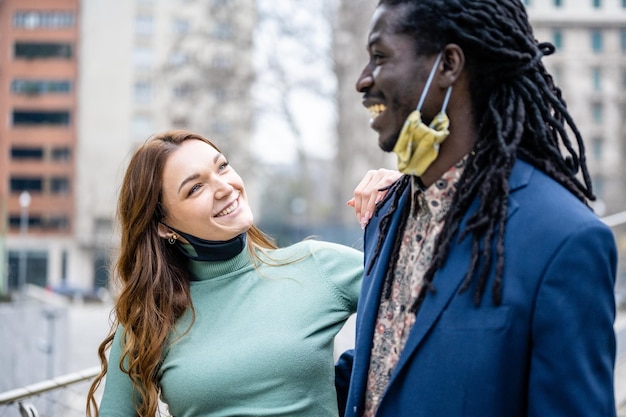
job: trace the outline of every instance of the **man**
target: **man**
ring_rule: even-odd
[[[586,205],[593,197],[582,139],[541,59],[555,51],[553,45],[536,42],[521,0],[381,0],[372,18],[367,48],[370,58],[356,84],[372,116],[371,127],[378,132],[380,148],[397,153],[399,169],[406,174],[392,186],[365,230],[366,274],[359,303],[354,357],[344,355],[339,367],[353,362],[346,416],[503,417],[530,416],[616,416],[613,389],[616,246],[611,232]]]

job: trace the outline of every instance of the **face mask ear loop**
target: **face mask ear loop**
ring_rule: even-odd
[[[441,113],[444,114],[446,110],[448,104],[452,89],[452,85],[450,85],[447,90],[446,92],[442,106]]]
[[[438,66],[442,57],[442,52],[440,52],[437,57],[435,62],[429,74],[428,78],[426,82],[416,109],[420,112],[424,101],[433,79]]]

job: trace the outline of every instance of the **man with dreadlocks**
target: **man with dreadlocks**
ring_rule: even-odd
[[[345,414],[349,416],[429,417],[616,416],[613,387],[616,248],[612,232],[586,205],[593,198],[582,139],[553,80],[542,63],[542,57],[555,52],[552,44],[536,42],[521,0],[381,0],[373,15],[367,45],[369,60],[355,85],[372,116],[371,127],[378,132],[380,148],[397,153],[399,170],[405,174],[391,187],[365,230],[366,273],[357,314],[357,332],[354,356],[344,354],[337,369],[353,364]],[[346,381],[338,374],[339,397]]]

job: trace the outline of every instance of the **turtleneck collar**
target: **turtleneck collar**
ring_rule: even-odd
[[[225,278],[234,275],[240,274],[243,269],[253,268],[254,264],[248,250],[244,250],[228,260],[220,261],[201,261],[190,259],[188,263],[192,281],[205,281],[220,278]],[[190,244],[180,244],[186,249],[193,250]]]
[[[203,239],[181,231],[174,228],[164,223],[162,224],[183,237],[190,243],[188,245],[177,241],[173,243],[179,251],[192,260],[199,261],[224,261],[232,258],[242,252],[246,245],[246,232],[226,241],[215,241]]]

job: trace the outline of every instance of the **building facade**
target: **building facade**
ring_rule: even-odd
[[[626,0],[525,0],[526,7],[538,41],[549,41],[555,45],[557,53],[542,60],[555,80],[556,85],[561,88],[569,110],[581,133],[585,143],[587,162],[592,179],[593,189],[597,199],[592,205],[599,216],[606,216],[626,211],[626,89]],[[626,224],[613,227],[620,253],[617,292],[626,291]]]
[[[79,10],[78,0],[57,0],[43,9],[37,0],[2,0],[0,4],[0,109],[0,168],[1,236],[3,249],[2,288],[15,288],[23,281],[44,285],[54,282],[60,282],[67,277],[69,252],[75,229],[76,198],[77,100],[77,87],[79,39],[78,32]],[[25,273],[20,273],[20,266],[29,265]]]
[[[107,286],[117,243],[115,211],[117,195],[126,164],[132,151],[152,134],[169,128],[186,128],[213,138],[229,156],[242,163],[245,171],[250,165],[246,139],[252,136],[252,106],[249,95],[252,79],[252,40],[256,17],[256,2],[252,0],[71,0],[0,0],[0,115],[0,151],[3,159],[0,163],[0,247],[2,271],[0,294],[16,289],[21,279],[32,284],[85,293]],[[26,210],[19,202],[22,191],[28,191],[31,198]]]
[[[545,57],[543,61],[556,83],[562,90],[569,109],[585,140],[587,157],[598,202],[594,205],[600,216],[626,210],[626,171],[623,162],[626,157],[626,134],[624,118],[626,114],[626,0],[526,0],[527,8],[538,41],[549,41],[555,45],[557,51],[553,56]]]

